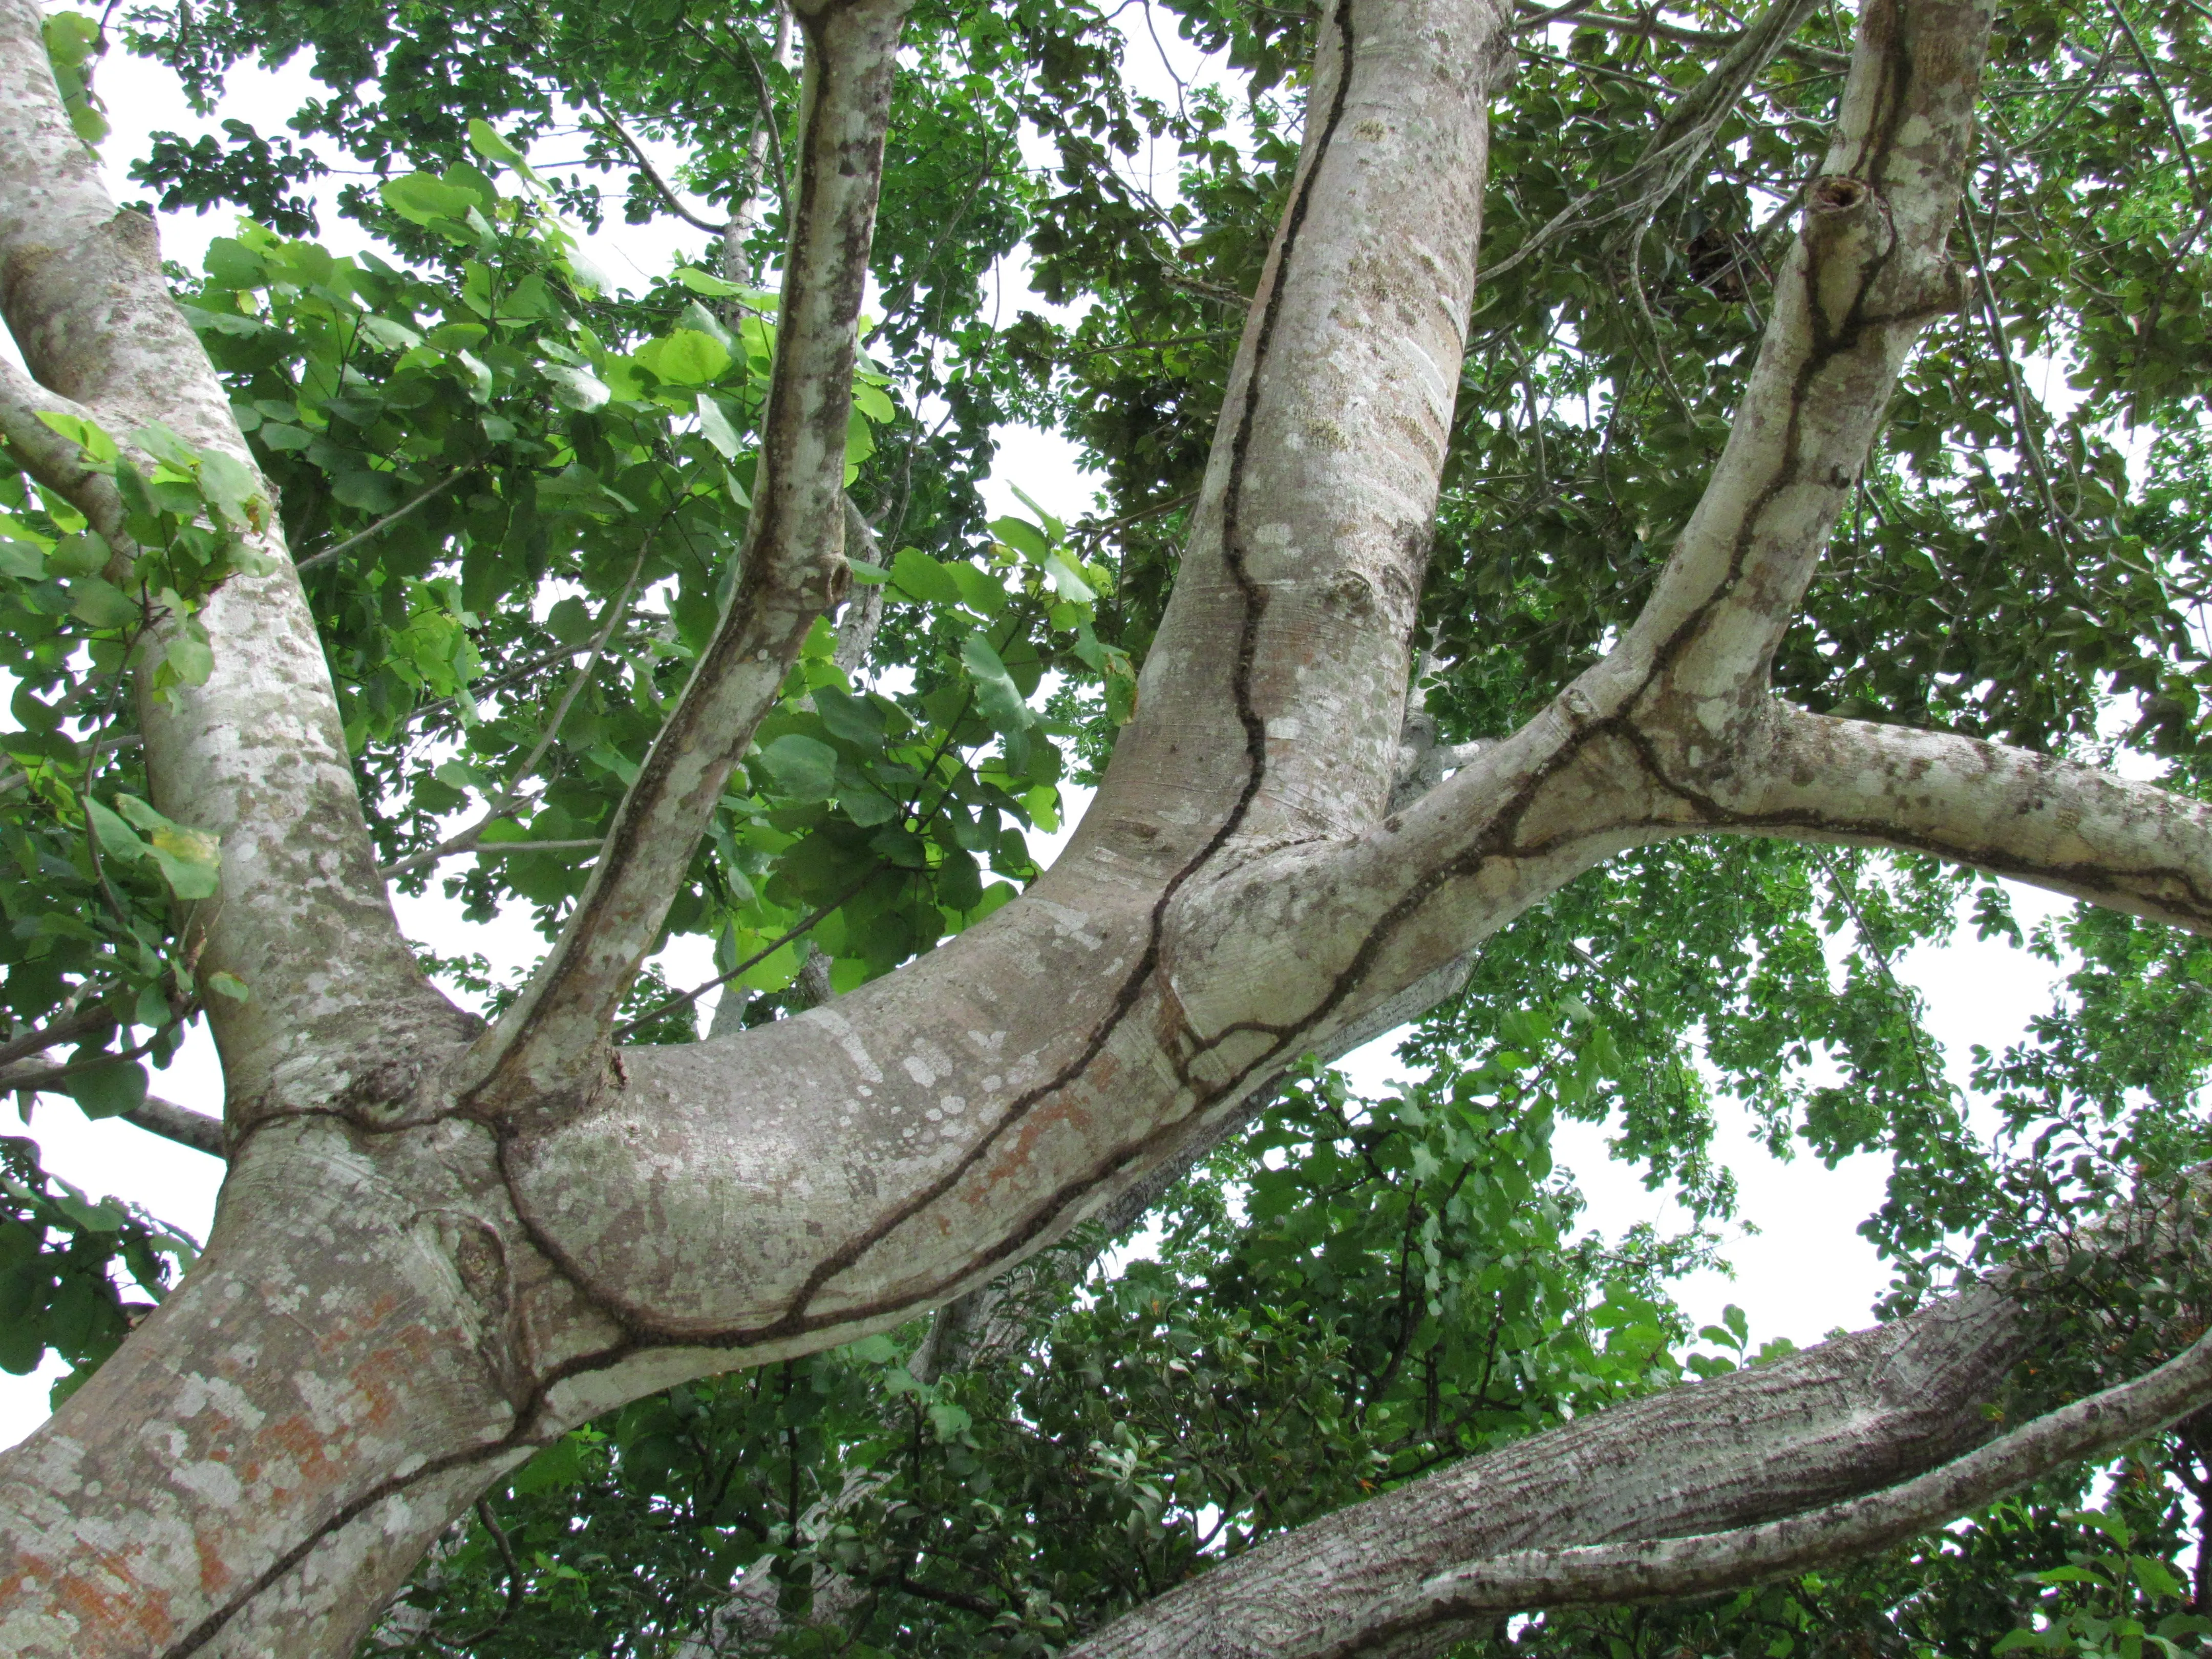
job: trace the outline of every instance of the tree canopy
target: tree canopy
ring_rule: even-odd
[[[1257,1544],[1433,1470],[1784,1358],[1740,1319],[1692,1329],[1669,1282],[1710,1257],[1732,1184],[1715,1152],[1713,1099],[1742,1099],[1777,1145],[1832,1161],[1875,1149],[1892,1160],[1887,1201],[1864,1229],[1897,1272],[1885,1314],[1908,1322],[1962,1284],[2031,1285],[2037,1334],[2005,1362],[2004,1420],[2026,1419],[2170,1360],[2204,1324],[2191,1181],[2212,1152],[2212,948],[2197,933],[2089,903],[2024,935],[1993,870],[1934,833],[1629,842],[1486,934],[1419,1002],[1402,1052],[1423,1079],[1363,1100],[1327,1065],[1345,1032],[1065,1237],[931,1313],[720,1376],[690,1376],[522,1449],[376,1621],[368,1651],[550,1655],[1059,1652]],[[45,49],[77,136],[97,144],[100,53],[157,58],[207,106],[240,64],[306,58],[322,90],[279,131],[162,135],[131,173],[150,208],[240,216],[201,268],[164,276],[208,357],[246,453],[52,411],[5,428],[0,564],[9,1085],[221,1149],[149,1091],[184,1031],[303,1016],[206,951],[226,848],[157,776],[147,733],[208,683],[225,647],[216,595],[276,569],[273,535],[296,566],[378,872],[487,915],[526,911],[551,950],[671,746],[789,487],[788,462],[763,463],[796,313],[811,111],[791,19],[775,3],[131,4],[44,18]],[[1316,149],[1317,64],[1342,12],[1164,0],[1139,12],[1039,0],[918,0],[890,77],[860,350],[836,381],[848,592],[815,591],[748,744],[641,928],[713,940],[716,1036],[794,1024],[1014,903],[1041,875],[1026,836],[1096,785],[1170,672],[1146,672],[1204,508],[1217,429],[1236,431],[1239,345]],[[1795,617],[1766,653],[1778,697],[1813,714],[2118,769],[2193,800],[2210,784],[2212,16],[2192,1],[1997,8],[1952,228],[1951,292],[1930,306]],[[1542,719],[1633,636],[1756,389],[1803,205],[1845,95],[1856,20],[1811,3],[1522,6],[1496,76],[1464,357],[1449,392],[1419,592],[1358,600],[1405,610],[1413,700],[1391,767],[1395,813]],[[1691,1598],[1462,1618],[1465,1656],[2188,1651],[2212,1629],[2212,1437],[2194,1418],[1849,1563]],[[74,1367],[65,1399],[194,1255],[155,1217],[94,1202],[6,1146],[0,1365]],[[1957,1087],[1895,959],[1965,927],[2065,963],[2057,1003]],[[1602,1124],[1691,1224],[1606,1241],[1552,1163],[1563,1119]],[[1094,514],[989,517],[994,431],[1021,420],[1066,434],[1099,482]],[[648,969],[606,1012],[622,1055],[707,1038],[690,987]],[[466,1006],[459,1040],[556,1007],[558,956],[537,985],[496,983],[481,961],[416,952]],[[675,218],[696,244],[641,292],[582,257],[577,231]],[[1152,96],[1129,74],[1146,30],[1206,54],[1219,78]],[[1296,416],[1302,455],[1357,448],[1348,409],[1316,399]],[[58,483],[49,439],[80,473],[112,481],[104,523]],[[994,312],[994,273],[1018,265],[1052,313]],[[1340,272],[1371,309],[1430,303]]]

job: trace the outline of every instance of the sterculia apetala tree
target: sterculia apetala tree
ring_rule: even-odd
[[[1793,708],[1770,678],[1920,331],[1972,298],[1954,245],[1991,8],[1916,0],[1864,12],[1825,157],[1803,185],[1729,434],[1639,612],[1541,709],[1420,792],[1398,789],[1431,538],[1476,279],[1490,102],[1511,61],[1512,15],[1486,5],[1343,0],[1320,17],[1298,161],[1247,313],[1175,580],[1094,803],[1067,852],[1020,896],[987,901],[972,848],[913,835],[916,808],[856,777],[838,795],[884,799],[883,863],[968,872],[956,938],[903,938],[811,1010],[693,1043],[623,1044],[626,1001],[732,790],[825,791],[842,751],[800,734],[793,702],[855,744],[890,717],[847,689],[827,617],[851,600],[851,554],[881,580],[846,503],[860,315],[905,8],[879,0],[794,8],[805,63],[772,321],[702,315],[620,363],[583,330],[521,367],[501,325],[559,314],[586,281],[542,230],[543,270],[511,283],[478,258],[463,333],[362,322],[358,337],[465,406],[537,374],[582,416],[550,489],[629,532],[623,595],[658,544],[743,501],[742,546],[670,601],[671,696],[643,757],[602,766],[621,795],[552,952],[487,1026],[433,989],[392,920],[352,751],[370,714],[340,701],[301,570],[343,543],[295,554],[240,420],[296,430],[303,453],[356,418],[344,362],[317,389],[323,420],[234,398],[211,363],[268,325],[235,298],[203,341],[172,295],[148,225],[100,188],[34,5],[1,11],[0,303],[29,373],[7,372],[0,428],[58,538],[15,557],[94,638],[92,661],[132,708],[147,798],[52,783],[63,835],[119,916],[175,902],[177,1006],[137,1000],[144,1026],[204,1010],[223,1055],[229,1183],[208,1250],[181,1283],[5,1467],[0,1639],[21,1654],[346,1652],[430,1542],[494,1480],[590,1415],[678,1382],[849,1343],[972,1291],[1214,1139],[1290,1067],[1450,992],[1472,948],[1589,869],[1652,842],[1711,834],[1923,853],[2193,931],[2212,927],[2212,818],[2185,795],[1985,738]],[[1083,1653],[1425,1651],[1498,1610],[1664,1598],[1796,1570],[1898,1539],[2201,1407],[2212,1366],[2200,1349],[2019,1425],[1990,1412],[2031,1335],[2002,1281],[1796,1358],[1667,1393],[1455,1465],[1275,1539],[1091,1635]],[[1012,633],[973,635],[938,748],[958,748],[968,708],[1002,739],[999,779],[1032,777]],[[407,273],[380,262],[349,289],[270,236],[200,295],[267,291],[304,331]],[[386,192],[408,224],[489,253],[517,216],[453,171]],[[1022,592],[1115,684],[1084,572],[1042,539]],[[704,505],[672,459],[738,450],[713,380],[758,358],[756,455]],[[124,1021],[94,998],[9,1058]],[[904,585],[969,603],[957,572],[908,561]],[[430,594],[394,586],[398,618],[436,635]]]

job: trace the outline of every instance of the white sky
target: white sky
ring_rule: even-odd
[[[1854,1228],[1881,1202],[1884,1163],[1863,1155],[1831,1171],[1809,1157],[1779,1164],[1753,1141],[1748,1117],[1723,1102],[1719,1149],[1740,1180],[1741,1219],[1759,1231],[1732,1250],[1736,1278],[1700,1273],[1676,1292],[1698,1322],[1712,1322],[1729,1301],[1747,1310],[1753,1345],[1780,1334],[1806,1344],[1834,1328],[1863,1325],[1888,1276]],[[67,1100],[47,1099],[28,1126],[50,1169],[94,1194],[125,1196],[204,1238],[221,1175],[216,1162],[114,1121],[90,1122]],[[1923,993],[1958,1081],[1970,1044],[2001,1048],[2049,1005],[2054,972],[2045,963],[2002,945],[1966,943],[1905,957],[1899,973]],[[167,73],[117,56],[100,65],[97,84],[117,129],[102,148],[118,199],[143,196],[122,173],[153,131],[216,131],[224,115],[235,115],[274,131],[314,84],[297,64],[276,72],[240,71],[225,106],[206,121],[192,114]],[[1023,512],[1008,486],[1018,483],[1049,511],[1073,520],[1090,506],[1093,486],[1075,466],[1073,447],[1050,434],[1018,427],[1004,430],[998,465],[983,493],[994,513]],[[1578,1177],[1591,1205],[1588,1222],[1613,1237],[1639,1219],[1678,1225],[1681,1217],[1605,1154],[1602,1130],[1566,1123],[1559,1133],[1558,1161]],[[543,943],[521,919],[478,927],[461,921],[458,905],[434,896],[395,901],[408,935],[449,954],[481,951],[509,977],[535,958]],[[702,239],[692,232],[616,225],[589,241],[588,253],[618,284],[641,286],[680,250],[695,255]],[[221,1077],[203,1026],[155,1085],[155,1091],[210,1113],[221,1110]],[[44,1418],[52,1360],[32,1377],[0,1376],[0,1445],[14,1443]],[[167,216],[161,225],[164,254],[196,268],[210,238],[229,233],[228,215]],[[707,940],[680,939],[662,961],[672,983],[693,984],[713,975]],[[1387,1037],[1350,1058],[1347,1067],[1370,1091],[1399,1073]],[[2063,905],[2039,892],[2013,890],[2022,928]],[[1139,33],[1130,67],[1171,101],[1174,85],[1144,62],[1151,43]],[[1048,310],[1012,270],[1002,304]],[[326,213],[325,237],[341,252],[360,244],[349,227]],[[10,1105],[0,1107],[0,1133],[21,1133]]]

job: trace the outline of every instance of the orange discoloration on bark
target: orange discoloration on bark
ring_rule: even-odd
[[[235,1575],[222,1557],[219,1547],[210,1534],[217,1528],[210,1528],[195,1532],[194,1545],[199,1565],[199,1582],[203,1593],[212,1598],[218,1596],[234,1581]]]
[[[170,1592],[137,1581],[113,1552],[100,1551],[51,1586],[50,1594],[64,1613],[75,1619],[81,1632],[97,1640],[86,1642],[86,1651],[139,1652],[155,1650],[172,1641],[177,1632],[177,1621],[169,1614]]]

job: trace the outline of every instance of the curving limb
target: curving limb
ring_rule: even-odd
[[[1846,842],[1921,852],[2203,933],[2212,933],[2212,805],[2064,759],[1964,736],[1812,714],[1776,704],[1743,785],[1726,791],[1719,827],[1807,840]]]
[[[682,1378],[801,1353],[896,1323],[977,1287],[1173,1167],[1249,1111],[1284,1068],[1445,995],[1479,941],[1613,852],[1651,838],[1719,830],[1914,847],[2200,927],[2212,854],[2204,811],[2154,791],[1968,740],[1801,716],[1772,702],[1765,678],[1923,319],[1956,297],[1945,253],[1990,8],[1973,0],[1870,0],[1838,123],[1725,455],[1647,611],[1613,651],[1516,733],[1452,756],[1453,775],[1394,811],[1414,623],[1475,275],[1489,92],[1511,58],[1512,9],[1495,0],[1338,0],[1322,16],[1303,152],[1243,333],[1175,593],[1145,667],[1140,708],[1069,852],[1030,892],[934,952],[799,1016],[697,1044],[615,1051],[611,1012],[656,935],[715,799],[811,625],[842,595],[845,407],[902,0],[824,0],[799,9],[809,60],[778,357],[738,592],[626,801],[572,925],[526,996],[475,1045],[387,1026],[365,1097],[345,1027],[315,997],[385,995],[383,969],[274,1010],[267,1041],[226,1042],[250,1099],[300,1105],[239,1137],[222,1218],[202,1267],[46,1430],[3,1466],[0,1569],[68,1583],[96,1620],[0,1594],[0,1645],[34,1655],[345,1650],[424,1543],[498,1474],[574,1422]],[[1643,1402],[1456,1468],[1260,1547],[1093,1638],[1091,1655],[1319,1654],[1343,1638],[1346,1609],[1400,1607],[1413,1652],[1449,1632],[1450,1609],[1410,1607],[1431,1578],[1523,1553],[1737,1530],[1919,1478],[1986,1437],[1989,1405],[2029,1339],[2015,1304],[1987,1288],[1793,1361]],[[254,716],[245,764],[319,790],[343,772],[325,680],[283,677],[313,641],[289,573],[225,589],[223,647],[253,671],[148,724],[149,762],[188,822],[227,817],[223,951],[295,957],[309,913],[321,961],[345,960],[353,896],[378,890],[317,805],[306,831],[274,824],[193,734]],[[28,351],[42,383],[114,416],[104,380],[50,372]],[[27,277],[9,323],[69,297]],[[298,1460],[295,1443],[337,1411],[330,1455]],[[35,9],[7,0],[5,46],[35,38]],[[152,283],[125,235],[107,269]],[[0,222],[0,279],[27,257]],[[201,1496],[218,1460],[237,1488]],[[404,1107],[369,1124],[362,1098]]]
[[[1486,1613],[1662,1601],[1717,1593],[1758,1580],[1785,1577],[1893,1546],[2018,1490],[2056,1466],[2106,1456],[2199,1409],[2212,1389],[2212,1339],[2201,1339],[2185,1352],[2142,1376],[2058,1408],[1948,1462],[1898,1484],[1816,1509],[1729,1530],[1617,1543],[1512,1552],[1438,1574],[1413,1592],[1364,1609],[1346,1633],[1315,1650],[1315,1659],[1347,1659],[1407,1634]]]

